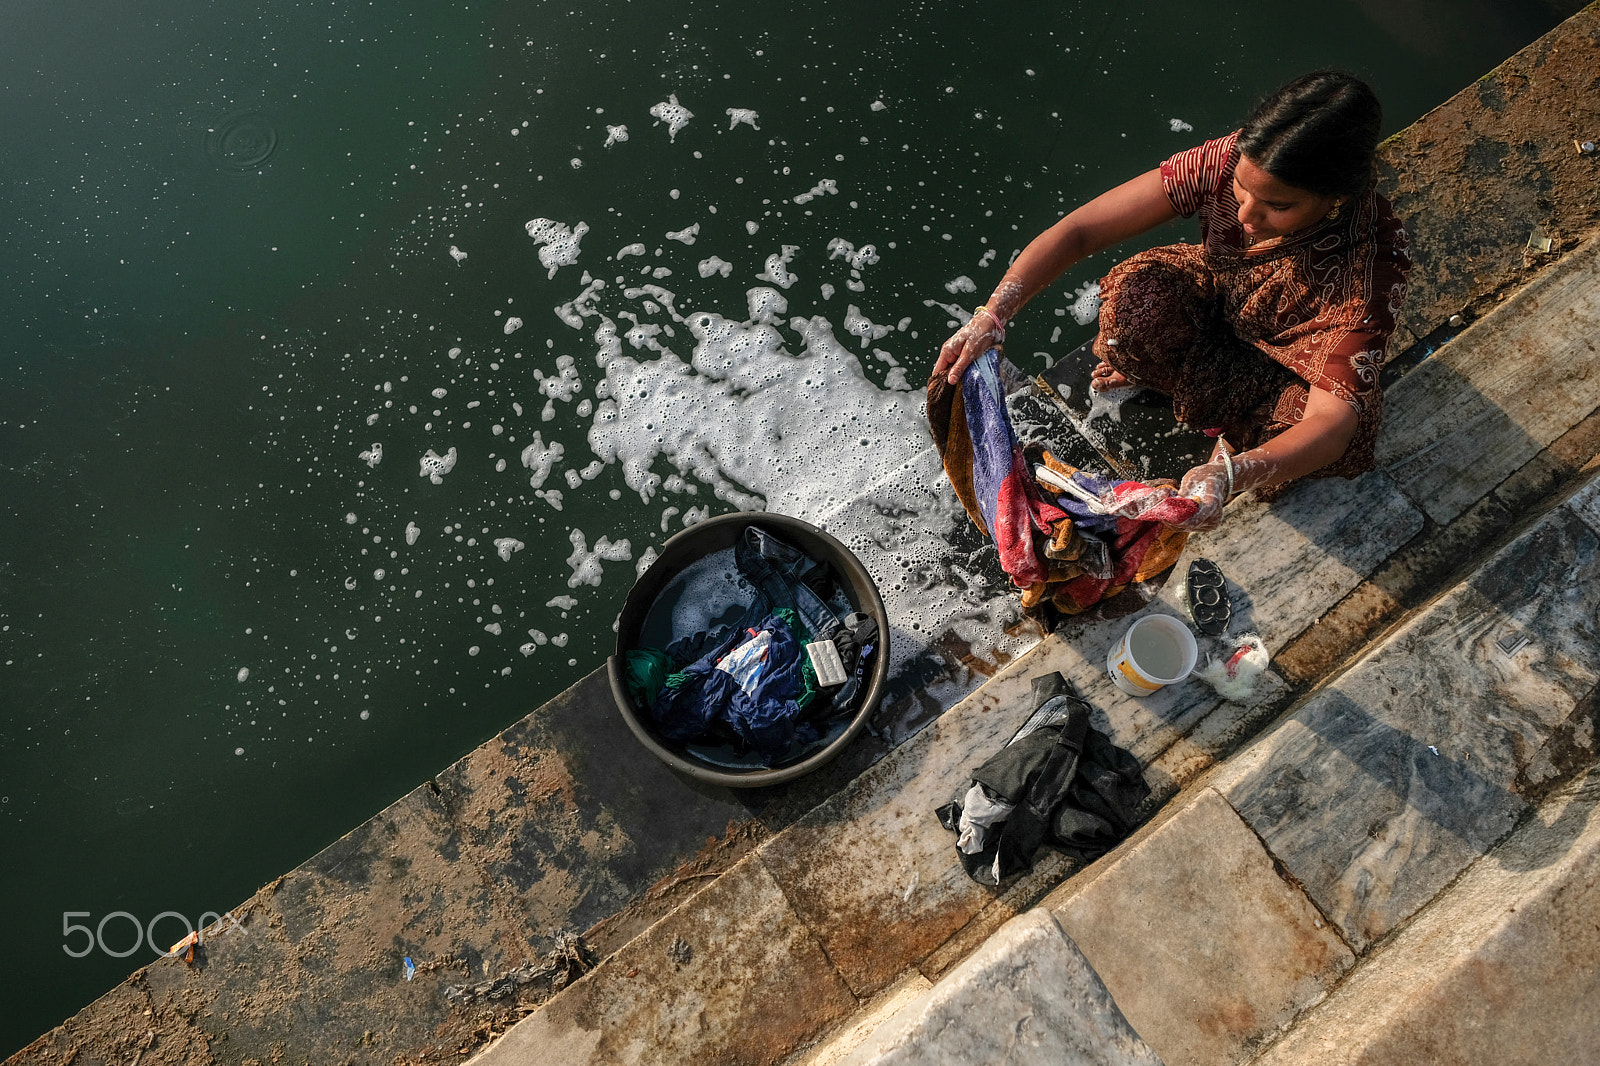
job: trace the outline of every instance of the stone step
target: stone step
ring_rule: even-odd
[[[1593,963],[1600,946],[1600,775],[1592,771],[1557,793],[1392,940],[1364,960],[1329,997],[1292,1028],[1285,1038],[1253,1061],[1258,1066],[1352,1066],[1383,1063],[1456,1063],[1464,1066],[1581,1061],[1591,1057],[1600,1033],[1600,973]]]
[[[1097,972],[1134,1028],[1170,1066],[1245,1062],[1271,1043],[1390,938],[1407,935],[1414,918],[1459,878],[1476,870],[1517,825],[1535,819],[1546,794],[1592,764],[1595,754],[1596,684],[1600,671],[1600,478],[1596,476],[1447,592],[1383,638],[1343,672],[1299,701],[1285,720],[1187,792],[1168,817],[1085,875],[1068,881],[1043,901]],[[1427,1056],[1383,1061],[1458,1061]]]

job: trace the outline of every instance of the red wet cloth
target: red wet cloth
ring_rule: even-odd
[[[1022,592],[1022,605],[1030,609],[1048,598],[1064,613],[1077,613],[1122,590],[1129,582],[1145,580],[1171,566],[1180,554],[1188,534],[1167,525],[1194,517],[1199,504],[1177,494],[1171,485],[1151,485],[1130,481],[1111,485],[1058,462],[1046,452],[1043,460],[1060,475],[1072,478],[1115,508],[1112,514],[1096,514],[1074,497],[1063,497],[1035,479],[1011,428],[998,375],[998,355],[992,350],[969,367],[959,389],[936,373],[928,383],[927,413],[948,479],[976,526],[995,541],[1003,568]]]

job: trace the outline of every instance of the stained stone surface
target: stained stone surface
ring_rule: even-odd
[[[1408,496],[1441,525],[1450,522],[1600,405],[1600,375],[1594,374],[1595,338],[1600,335],[1600,240],[1572,254],[1528,287],[1518,300],[1489,314],[1390,388],[1385,402],[1409,415],[1387,426],[1379,444],[1379,462]]]
[[[810,931],[789,906],[782,892],[760,863],[748,858],[696,896],[695,905],[681,909],[633,940],[472,1061],[477,1066],[526,1066],[548,1063],[570,1066],[598,1063],[652,1065],[664,1062],[754,1066],[779,1062],[856,1007],[856,1001]]]
[[[1415,912],[1506,833],[1527,810],[1527,791],[1558,771],[1544,752],[1553,740],[1571,746],[1569,720],[1600,676],[1596,609],[1600,604],[1600,534],[1560,507],[1485,564],[1473,577],[1392,635],[1356,666],[1318,695],[1213,782],[1359,951]],[[1526,636],[1529,643],[1508,656],[1496,642]]]
[[[1570,497],[1566,505],[1583,519],[1593,528],[1600,532],[1600,476],[1593,476]]]
[[[1255,632],[1274,654],[1334,606],[1396,550],[1423,529],[1423,516],[1382,473],[1372,472],[1354,480],[1331,478],[1302,482],[1271,505],[1243,501],[1232,506],[1227,521],[1216,531],[1191,537],[1180,566],[1197,556],[1213,559],[1228,579],[1234,615],[1228,632]],[[1161,594],[1178,614],[1175,588]]]
[[[1019,1066],[1161,1066],[1161,1061],[1128,1023],[1092,967],[1046,909],[1039,908],[1007,923],[974,955],[939,982],[924,998],[919,1009],[909,1009],[840,1062],[840,1066],[919,1066],[933,1062],[945,1066],[990,1066],[1001,1063]]]
[[[1600,918],[1600,777],[1593,774],[1545,804],[1529,822],[1472,869],[1260,1060],[1256,1066],[1375,1066],[1392,1063],[1453,1063],[1465,1066],[1534,1066],[1586,1059],[1600,1040]]]
[[[1307,1006],[1325,995],[1353,961],[1353,955],[1297,887],[1280,877],[1260,841],[1221,797],[1207,788],[1187,807],[1171,816],[1086,884],[1068,883],[1044,901],[1099,975],[1132,1025],[1169,1066],[1210,1066],[1241,1061]]]

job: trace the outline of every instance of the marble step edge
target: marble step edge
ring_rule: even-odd
[[[1253,1066],[1338,1066],[1373,1061],[1446,1061],[1466,1063],[1549,1060],[1600,1038],[1600,1018],[1594,1008],[1597,981],[1592,968],[1569,965],[1576,956],[1591,956],[1600,941],[1600,771],[1590,767],[1531,810],[1504,839],[1458,877],[1406,923],[1357,959],[1324,999],[1301,1014],[1290,1027],[1248,1061]]]

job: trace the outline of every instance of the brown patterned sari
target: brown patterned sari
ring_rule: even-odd
[[[1251,448],[1277,435],[1303,418],[1310,385],[1329,392],[1350,404],[1359,417],[1356,436],[1340,459],[1310,476],[1356,476],[1372,468],[1382,408],[1378,380],[1410,266],[1405,229],[1373,187],[1344,206],[1337,219],[1324,220],[1292,236],[1251,245],[1238,222],[1232,175],[1238,160],[1237,132],[1172,157],[1160,167],[1166,193],[1181,216],[1200,215],[1202,243],[1162,246],[1136,255],[1113,269],[1102,283],[1102,309],[1094,353],[1134,382],[1172,396],[1176,418],[1197,429],[1218,429],[1235,449]]]

